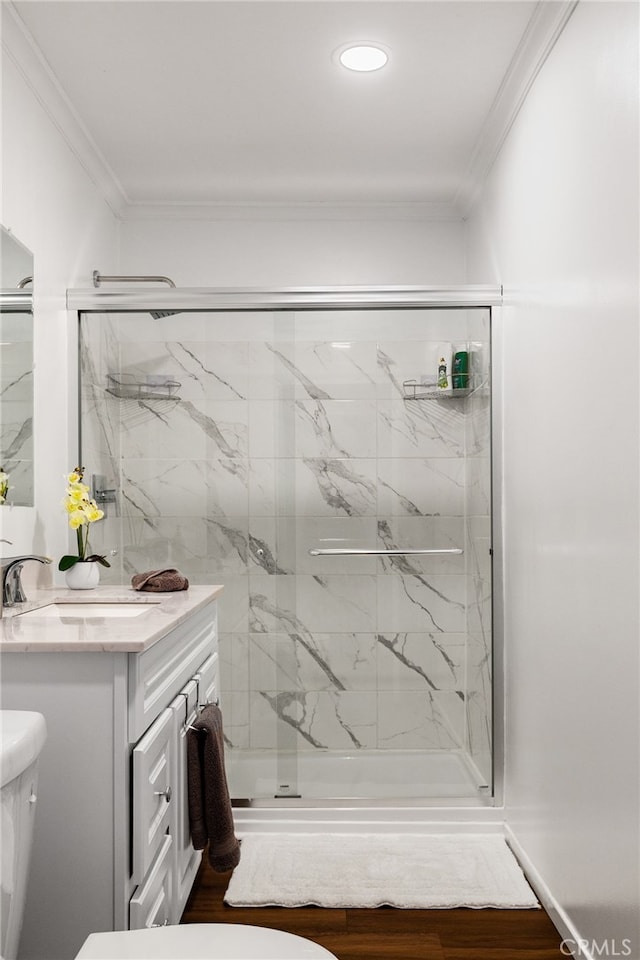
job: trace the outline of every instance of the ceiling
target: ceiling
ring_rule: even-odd
[[[14,7],[129,204],[352,202],[453,202],[462,188],[492,107],[536,4],[525,0],[469,0],[149,0],[13,0]],[[331,54],[352,39],[378,41],[391,49],[390,64],[373,74],[354,74],[337,65]]]

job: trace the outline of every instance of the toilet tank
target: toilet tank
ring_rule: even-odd
[[[37,769],[38,757],[46,739],[46,724],[43,716],[37,712],[0,710],[0,957],[4,960],[15,960],[22,925],[36,805]]]

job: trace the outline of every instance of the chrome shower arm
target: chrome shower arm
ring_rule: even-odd
[[[94,270],[92,275],[94,287],[99,287],[102,282],[162,282],[167,284],[171,287],[175,288],[175,284],[170,278],[163,276],[122,276],[112,275],[108,276],[100,274],[99,270]]]

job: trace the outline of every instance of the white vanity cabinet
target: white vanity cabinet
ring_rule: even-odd
[[[201,858],[201,852],[194,850],[190,837],[187,789],[187,730],[201,708],[208,703],[217,702],[217,677],[218,651],[209,655],[191,679],[155,720],[132,749],[132,819],[131,828],[132,850],[131,884],[137,885],[130,901],[128,928],[134,929],[179,922],[191,889]]]
[[[72,960],[90,932],[178,923],[189,895],[202,855],[191,846],[187,807],[186,730],[203,704],[218,701],[218,670],[216,600],[195,604],[195,609],[173,626],[168,616],[166,634],[137,651],[85,649],[49,652],[41,647],[7,653],[7,643],[2,643],[2,708],[38,710],[47,718],[48,738],[40,760],[39,795],[31,870],[19,960]],[[145,612],[139,622],[161,616]],[[9,627],[3,626],[3,637],[9,636]],[[120,623],[109,628],[121,633]],[[15,625],[11,636],[19,637]]]

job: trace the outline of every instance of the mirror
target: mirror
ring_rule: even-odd
[[[10,505],[21,506],[33,506],[33,283],[34,262],[32,253],[4,227],[0,227],[0,466],[7,477],[8,488],[0,510]],[[0,475],[0,493],[3,488],[3,479]]]

